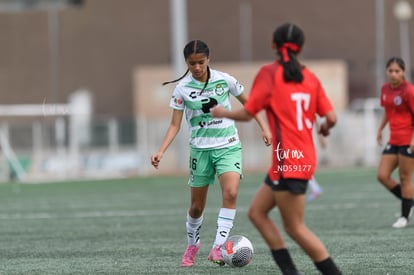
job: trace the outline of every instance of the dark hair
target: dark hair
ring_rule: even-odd
[[[276,45],[277,50],[280,57],[279,61],[285,70],[283,75],[286,82],[290,82],[290,81],[299,83],[303,82],[302,67],[297,59],[297,55],[302,49],[305,39],[303,31],[297,25],[290,23],[286,23],[281,25],[274,31],[273,36],[273,41]]]
[[[396,63],[404,72],[405,70],[405,63],[403,59],[399,57],[391,57],[386,63],[386,68],[388,68],[392,63]]]
[[[187,43],[187,44],[184,48],[183,52],[185,60],[192,54],[201,54],[199,53],[205,54],[208,59],[210,52],[208,45],[204,42],[200,40],[194,40]],[[189,70],[188,68],[185,73],[180,78],[162,83],[162,85],[165,85],[179,81],[185,77],[188,74]],[[207,85],[210,77],[210,71],[209,67],[207,67],[207,71],[208,75],[207,76],[207,80],[203,88],[200,93],[200,94],[203,92]]]

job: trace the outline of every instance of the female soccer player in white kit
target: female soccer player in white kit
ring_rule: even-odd
[[[214,106],[218,105],[231,110],[230,95],[234,96],[243,104],[247,101],[247,97],[243,92],[244,88],[235,78],[226,73],[215,70],[209,68],[209,49],[206,43],[199,40],[195,40],[188,43],[184,49],[184,56],[188,68],[185,74],[179,79],[163,83],[166,84],[179,81],[175,88],[169,105],[173,110],[171,122],[161,146],[158,151],[151,158],[151,162],[154,167],[158,167],[164,153],[172,142],[180,129],[182,119],[184,112],[189,127],[190,145],[190,157],[189,161],[190,177],[188,183],[191,188],[191,201],[187,216],[186,227],[188,244],[181,263],[183,267],[193,266],[197,252],[200,248],[200,230],[203,220],[203,213],[206,203],[208,188],[214,181],[217,174],[222,192],[222,205],[218,215],[216,237],[212,248],[207,259],[220,265],[224,264],[221,252],[221,247],[227,239],[232,228],[236,213],[236,202],[239,184],[242,173],[242,150],[236,126],[233,120],[224,118],[216,119],[211,116],[210,109]],[[263,132],[263,139],[266,145],[271,145],[270,131],[265,121],[257,117],[258,122]]]

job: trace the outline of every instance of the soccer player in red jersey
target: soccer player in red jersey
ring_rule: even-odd
[[[390,135],[389,140],[383,151],[378,168],[377,179],[391,192],[401,200],[401,215],[392,226],[395,228],[403,228],[407,226],[410,216],[412,213],[414,189],[412,183],[412,177],[414,169],[414,137],[413,133],[414,101],[414,88],[410,83],[405,80],[405,63],[400,57],[391,57],[386,64],[386,71],[388,82],[382,86],[380,103],[385,110],[377,134],[377,141],[382,146],[382,131],[387,124],[389,125]],[[400,183],[391,177],[392,172],[398,167],[399,179]]]
[[[213,116],[230,118],[241,121],[247,121],[251,119],[261,110],[265,110],[273,138],[273,160],[264,183],[259,189],[252,201],[248,214],[250,219],[261,234],[271,250],[272,256],[284,275],[301,274],[297,269],[287,249],[281,234],[278,228],[269,217],[270,211],[277,206],[281,215],[285,231],[311,258],[319,271],[323,274],[336,275],[342,273],[329,255],[324,245],[314,233],[308,229],[304,222],[305,194],[308,182],[312,178],[317,164],[312,132],[315,120],[315,115],[326,118],[319,128],[319,132],[325,136],[329,135],[330,128],[336,124],[336,116],[330,101],[327,97],[319,80],[311,71],[299,63],[297,55],[302,49],[304,42],[304,35],[302,30],[296,25],[288,23],[280,26],[274,31],[272,48],[277,50],[278,58],[274,63],[262,66],[255,78],[248,100],[242,109],[231,111],[218,107],[212,109]]]

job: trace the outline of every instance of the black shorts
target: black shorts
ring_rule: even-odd
[[[412,158],[414,158],[414,154],[412,153],[409,145],[395,146],[396,145],[387,144],[384,149],[382,153],[382,154],[386,154],[401,155],[406,156]]]
[[[265,179],[265,184],[266,184],[271,187],[272,191],[290,191],[291,193],[298,194],[305,194],[307,189],[308,184],[308,180],[289,178],[288,179],[282,178],[277,181],[273,182],[270,178],[268,174]]]

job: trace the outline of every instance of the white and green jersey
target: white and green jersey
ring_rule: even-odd
[[[239,143],[239,138],[236,126],[233,120],[225,118],[213,118],[210,113],[210,109],[216,105],[222,106],[229,110],[231,109],[230,98],[231,93],[234,97],[238,96],[243,92],[244,88],[235,78],[226,73],[210,69],[210,78],[207,86],[201,94],[200,93],[206,83],[195,80],[190,74],[182,79],[177,85],[170,101],[170,107],[179,110],[185,110],[185,114],[189,129],[189,142],[191,147],[203,149],[212,148],[221,148],[231,146]]]

